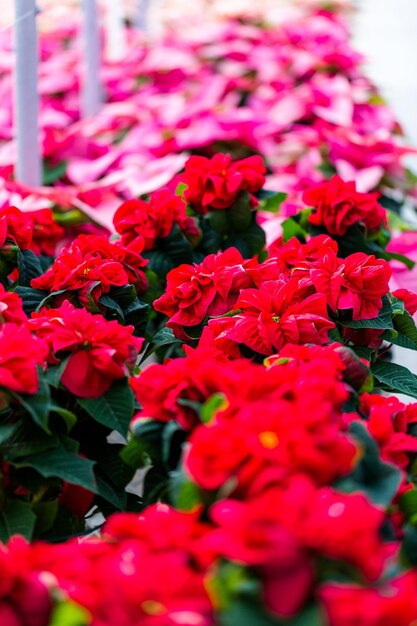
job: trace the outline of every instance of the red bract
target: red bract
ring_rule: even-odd
[[[409,314],[413,316],[417,311],[417,294],[406,289],[399,289],[393,292],[393,296],[397,298],[403,302],[405,309]]]
[[[216,337],[220,339],[225,338],[246,346],[262,355],[270,355],[279,350],[287,343],[299,344],[306,343],[324,344],[328,342],[328,333],[335,325],[328,318],[326,299],[323,295],[317,293],[304,299],[299,290],[299,283],[297,279],[264,282],[259,289],[246,289],[242,291],[234,307],[240,311],[223,323],[223,320],[210,320],[209,326]]]
[[[78,485],[71,484],[67,482],[64,482],[63,488],[58,500],[60,506],[63,506],[81,519],[85,516],[91,507],[94,499],[94,494]]]
[[[265,182],[266,169],[260,156],[254,156],[238,161],[233,162],[229,154],[218,153],[210,159],[199,156],[193,156],[186,162],[183,180],[188,187],[184,192],[184,196],[187,201],[198,213],[205,214],[211,209],[226,209],[232,206],[242,191],[246,191],[252,194],[260,190]],[[252,202],[256,205],[257,201],[252,197]]]
[[[372,394],[363,394],[361,398],[360,410],[368,419],[367,423],[369,431],[380,447],[382,457],[387,461],[393,463],[405,471],[411,461],[411,455],[417,453],[417,438],[407,432],[410,423],[415,423],[417,419],[416,412],[417,404],[404,404],[394,397],[383,397]]]
[[[386,211],[377,201],[379,194],[373,193],[359,193],[354,182],[345,182],[338,176],[334,176],[330,181],[316,185],[304,192],[303,200],[307,205],[316,208],[309,217],[310,224],[322,227],[331,235],[344,236],[349,227],[359,222],[363,224],[368,231],[376,230],[386,224]]]
[[[204,585],[206,569],[211,559],[204,563],[201,557],[201,539],[206,531],[205,526],[199,523],[196,515],[177,512],[164,505],[151,507],[142,515],[118,515],[105,527],[103,540],[99,542],[72,542],[54,549],[43,546],[45,554],[40,553],[40,561],[57,579],[61,588],[73,599],[93,613],[93,624],[101,626],[133,626],[173,626],[194,624],[200,626],[209,626],[213,624],[212,605]]]
[[[49,592],[36,569],[36,563],[34,562],[32,549],[23,539],[15,538],[8,544],[7,548],[1,546],[0,553],[0,618],[2,626],[48,626],[52,611],[52,603]]]
[[[99,314],[93,315],[83,309],[75,309],[69,302],[65,302],[59,309],[46,310],[33,314],[29,324],[39,337],[46,341],[49,347],[51,359],[64,358],[69,355],[69,359],[60,381],[76,396],[89,398],[98,397],[109,389],[113,381],[120,379],[128,375],[135,364],[144,340],[133,336],[133,326],[124,327],[115,321],[107,321]]]
[[[36,254],[44,254],[50,256],[54,256],[58,242],[62,239],[64,232],[63,228],[58,225],[54,219],[53,212],[49,209],[40,209],[26,214],[32,222],[32,241],[29,248]]]
[[[127,245],[140,236],[144,241],[144,248],[148,250],[153,249],[158,239],[168,237],[175,223],[187,235],[191,237],[197,237],[199,232],[192,218],[186,217],[186,206],[183,200],[167,191],[162,190],[153,193],[149,201],[140,200],[130,200],[121,205],[115,214],[113,220],[116,231],[121,235],[122,242]]]
[[[16,293],[6,291],[0,283],[0,327],[5,323],[10,322],[17,324],[23,324],[27,321],[27,317],[23,310],[22,300],[20,298]]]
[[[260,472],[269,472],[272,477],[281,477],[293,473],[304,473],[314,478],[318,483],[323,484],[351,471],[357,459],[357,448],[345,432],[341,409],[343,403],[348,397],[347,388],[341,380],[343,365],[334,353],[332,361],[323,358],[319,363],[326,368],[327,378],[323,381],[322,370],[317,368],[315,359],[296,362],[289,354],[282,357],[282,365],[277,364],[266,370],[261,366],[252,365],[246,369],[230,364],[224,368],[224,376],[217,388],[226,397],[208,425],[197,426],[190,438],[190,445],[185,462],[187,469],[197,483],[205,489],[216,489],[233,477],[240,489],[257,491]],[[198,385],[198,377],[193,384]],[[235,382],[240,378],[240,386]]]
[[[143,241],[137,240],[127,247],[117,243],[111,243],[104,237],[89,235],[80,235],[59,255],[50,269],[43,275],[31,281],[31,287],[52,292],[67,290],[78,292],[78,297],[81,303],[87,306],[90,296],[97,303],[102,293],[108,293],[111,287],[120,287],[132,283],[140,293],[146,289],[147,283],[143,270],[147,262],[140,256],[143,249]]]
[[[417,574],[413,572],[407,572],[374,587],[363,587],[353,584],[330,583],[323,585],[320,591],[320,596],[326,610],[330,626],[388,626],[412,626],[417,618],[417,602],[416,598]]]
[[[310,274],[311,281],[316,291],[325,295],[328,305],[333,311],[342,310],[352,310],[352,320],[371,319],[377,317],[379,312],[382,308],[382,297],[389,293],[389,280],[391,276],[391,270],[389,265],[386,261],[358,252],[340,260],[333,254],[325,254],[321,259],[309,264],[305,263],[295,268],[293,275],[301,277]]]
[[[182,265],[170,271],[167,277],[167,285],[165,293],[154,302],[154,308],[170,318],[166,326],[174,329],[175,334],[181,338],[188,338],[183,328],[199,325],[209,316],[219,316],[225,314],[235,306],[240,290],[253,285],[253,282],[246,269],[256,266],[256,261],[245,261],[239,251],[234,248],[230,248],[224,252],[207,256],[200,265]]]
[[[20,393],[27,393],[32,394],[37,392],[39,386],[38,373],[38,366],[43,366],[48,353],[48,346],[44,341],[37,338],[32,335],[26,326],[12,323],[5,323],[0,330],[0,385],[3,389],[13,391]]]
[[[383,512],[370,504],[362,494],[345,495],[327,487],[317,488],[305,478],[296,477],[283,486],[268,489],[258,496],[243,503],[232,500],[219,501],[211,508],[211,515],[218,528],[206,537],[206,541],[214,552],[235,561],[257,567],[264,584],[265,599],[270,609],[282,616],[292,615],[304,604],[313,580],[312,558],[315,554],[352,565],[368,578],[373,579],[379,576],[392,549],[381,542],[379,532],[384,516]]]
[[[0,210],[0,248],[4,246],[7,239],[12,240],[20,249],[24,250],[29,248],[32,240],[32,223],[30,217],[26,214],[21,212],[18,208],[12,206],[5,209]]]
[[[220,501],[211,508],[211,517],[218,527],[206,537],[207,546],[220,556],[256,568],[261,577],[263,584],[264,598],[269,609],[282,616],[291,616],[302,607],[311,588],[314,579],[312,558],[294,536],[275,519],[271,508],[276,504],[273,497],[269,499],[271,493],[267,492],[268,502],[266,497],[246,503],[230,500]]]
[[[232,366],[226,369],[224,365],[215,362],[210,351],[198,350],[195,354],[185,358],[177,358],[163,365],[157,364],[151,365],[142,372],[139,377],[131,379],[131,384],[142,407],[140,417],[157,419],[163,421],[177,420],[184,429],[191,430],[200,420],[199,415],[191,405],[181,404],[181,400],[204,404],[211,396],[225,388],[232,370]],[[238,386],[240,380],[238,368],[234,367]],[[248,363],[244,362],[243,367],[248,367]]]

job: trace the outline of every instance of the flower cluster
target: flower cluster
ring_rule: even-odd
[[[301,344],[308,343],[323,344],[328,342],[328,333],[346,312],[352,321],[369,320],[377,317],[383,306],[383,299],[389,292],[390,267],[386,261],[359,252],[342,259],[337,257],[337,244],[326,236],[317,236],[304,245],[293,239],[280,247],[275,246],[273,255],[260,265],[252,260],[244,263],[238,257],[237,251],[232,249],[213,257],[208,257],[198,266],[181,266],[169,273],[166,293],[154,303],[155,308],[170,318],[167,324],[183,340],[191,336],[188,327],[195,327],[210,318],[208,328],[215,342],[226,340],[243,345],[260,354],[269,355],[281,349],[286,343]]]

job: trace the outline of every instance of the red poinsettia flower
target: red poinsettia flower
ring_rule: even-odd
[[[334,176],[331,180],[318,184],[304,192],[303,200],[307,205],[316,208],[309,217],[310,224],[323,227],[331,235],[344,236],[349,227],[361,221],[369,231],[378,229],[386,223],[386,211],[377,201],[379,194],[375,193],[359,193],[354,182],[345,182],[338,176]]]
[[[115,321],[108,321],[98,314],[94,315],[83,309],[76,309],[69,302],[65,302],[59,309],[51,309],[32,314],[29,324],[39,337],[46,341],[50,349],[50,357],[54,362],[56,358],[70,356],[61,378],[62,383],[76,396],[88,398],[98,397],[107,391],[113,382],[128,375],[135,364],[137,355],[141,349],[144,340],[133,336],[134,327],[124,326]]]
[[[187,338],[181,328],[195,326],[201,323],[208,316],[219,316],[231,310],[234,306],[241,290],[254,284],[247,270],[255,264],[252,260],[245,261],[239,251],[233,247],[224,252],[207,256],[200,265],[182,265],[170,271],[167,277],[167,285],[165,293],[154,302],[154,308],[169,317],[168,327],[173,328],[177,335],[182,338]]]
[[[328,333],[335,325],[328,319],[326,298],[320,294],[315,294],[301,300],[299,292],[299,284],[297,279],[292,279],[287,282],[283,280],[264,282],[259,289],[247,289],[242,291],[235,306],[240,312],[228,320],[225,328],[216,320],[211,320],[208,325],[219,338],[226,337],[238,343],[244,344],[256,352],[266,355],[270,355],[279,350],[287,343],[299,344],[304,343],[325,344],[328,340]]]
[[[240,192],[246,191],[252,194],[260,190],[265,182],[266,169],[260,156],[254,156],[238,161],[233,162],[229,154],[218,153],[210,159],[200,156],[193,156],[186,162],[183,180],[188,187],[184,192],[184,196],[187,201],[198,213],[205,214],[211,209],[226,209],[232,206],[236,200]],[[257,206],[257,201],[252,196],[253,204]]]
[[[39,386],[38,373],[38,366],[43,366],[48,353],[48,346],[44,341],[32,335],[26,326],[22,324],[6,323],[0,329],[0,387],[14,392],[32,394],[37,392]]]
[[[116,230],[121,236],[123,244],[128,245],[138,237],[143,237],[145,250],[153,249],[158,239],[168,237],[176,223],[187,236],[198,237],[199,232],[193,219],[186,216],[186,206],[183,200],[178,196],[172,195],[169,191],[161,190],[152,194],[149,202],[140,199],[127,201],[119,207],[114,216],[113,222]]]

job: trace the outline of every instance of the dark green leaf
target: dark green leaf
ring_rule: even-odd
[[[384,296],[383,301],[383,307],[376,318],[370,319],[363,319],[354,321],[352,320],[346,320],[340,319],[339,321],[343,326],[354,329],[364,329],[368,328],[385,330],[386,329],[393,329],[392,313],[392,306],[388,298]]]
[[[384,339],[396,345],[413,350],[417,350],[417,329],[414,321],[410,314],[406,311],[402,313],[394,316],[393,320],[395,332],[387,331],[384,335]]]
[[[250,258],[256,254],[259,254],[264,247],[266,242],[266,238],[265,233],[261,227],[257,224],[255,215],[253,214],[251,226],[243,232],[235,233],[228,238],[223,246],[223,249],[232,247],[236,247],[241,253],[244,258]]]
[[[26,456],[15,463],[15,467],[32,467],[46,478],[55,477],[75,485],[79,485],[95,493],[98,492],[93,470],[94,462],[80,456],[76,453],[68,451],[64,445],[60,444],[55,447],[38,454],[30,455]]]
[[[347,232],[341,237],[335,236],[333,237],[338,244],[339,251],[338,256],[344,258],[353,253],[358,252],[363,252],[369,255],[374,255],[378,258],[382,258],[389,261],[395,259],[405,264],[411,270],[414,266],[414,262],[400,254],[387,252],[383,246],[381,246],[379,242],[368,239],[366,230],[364,226],[360,224],[355,224],[347,229]],[[325,231],[312,228],[312,234],[318,234]]]
[[[21,394],[13,393],[13,395],[18,402],[26,409],[33,419],[36,424],[42,428],[45,432],[49,433],[49,416],[51,400],[49,386],[45,381],[41,374],[39,377],[39,388],[37,394]]]
[[[242,192],[239,196],[236,202],[226,211],[222,211],[227,214],[232,230],[236,232],[243,232],[250,228],[251,223],[254,216],[254,212],[250,204],[250,195],[246,192]],[[220,213],[221,211],[216,211],[216,213]]]
[[[382,461],[378,445],[366,428],[364,424],[359,421],[353,421],[349,427],[349,431],[361,445],[363,455],[359,463],[353,472],[348,476],[340,480],[336,487],[340,490],[349,493],[359,491],[365,492],[370,499],[376,504],[386,507],[390,505],[397,492],[402,480],[402,473],[397,467],[389,463]]]
[[[19,283],[24,286],[30,286],[31,279],[36,278],[44,273],[40,260],[31,250],[19,250],[17,257],[17,261],[19,272]]]
[[[185,237],[176,223],[169,236],[158,240],[156,249],[144,252],[143,257],[149,260],[149,268],[157,274],[161,278],[165,278],[166,274],[173,268],[183,263],[192,263],[193,259],[193,252],[191,244]]]
[[[176,344],[181,345],[182,342],[175,337],[172,330],[166,327],[164,327],[156,333],[147,347],[143,354],[141,361],[143,361],[156,351],[165,346]]]
[[[380,387],[387,391],[405,394],[414,398],[417,398],[417,377],[409,371],[406,367],[386,361],[378,361],[372,365],[372,372],[376,381],[378,382]]]
[[[409,524],[405,526],[404,532],[404,536],[402,546],[402,554],[405,558],[409,566],[416,567],[417,565],[417,528],[414,526]]]
[[[97,492],[99,496],[103,498],[112,505],[119,511],[125,510],[126,504],[126,492],[113,484],[108,478],[104,476],[102,472],[96,469],[95,473],[97,482]]]
[[[58,442],[57,437],[49,435],[43,430],[38,427],[34,422],[23,420],[19,420],[15,425],[15,427],[9,437],[1,442],[1,451],[6,461],[13,463],[17,460],[28,455],[38,454],[56,446]]]
[[[50,165],[46,162],[44,163],[43,180],[43,186],[50,186],[65,175],[67,170],[68,162],[64,160],[55,165]]]
[[[20,535],[24,537],[28,540],[32,539],[36,521],[36,516],[33,512],[29,504],[19,500],[8,500],[4,508],[0,512],[0,540],[5,543],[14,535]]]
[[[96,421],[102,424],[112,430],[119,432],[122,436],[126,436],[128,431],[130,422],[133,417],[134,409],[134,398],[133,393],[126,378],[121,381],[115,381],[107,392],[97,398],[77,398],[77,403]]]
[[[32,312],[36,311],[42,302],[48,294],[48,292],[41,290],[34,289],[28,286],[24,286],[18,285],[14,291],[21,297],[23,304],[23,308],[25,312],[29,317]]]

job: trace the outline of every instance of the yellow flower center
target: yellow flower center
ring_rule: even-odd
[[[259,440],[263,447],[270,450],[277,448],[280,442],[279,438],[275,432],[269,431],[265,431],[259,434]]]
[[[151,600],[147,600],[142,603],[142,610],[148,615],[152,616],[156,616],[163,615],[166,611],[165,607],[161,602]]]

